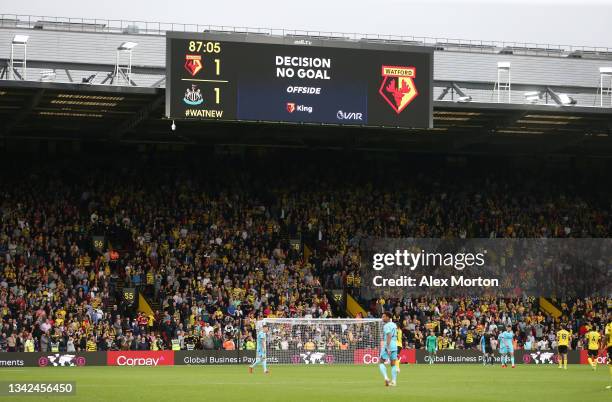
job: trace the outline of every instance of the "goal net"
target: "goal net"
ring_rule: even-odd
[[[382,319],[329,319],[325,318],[317,319],[295,318],[267,318],[257,322],[258,333],[264,325],[268,327],[267,342],[267,357],[268,363],[277,364],[361,364],[366,363],[369,357],[378,355],[382,338]]]

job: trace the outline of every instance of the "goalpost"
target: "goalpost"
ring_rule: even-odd
[[[368,318],[364,319],[340,319],[320,318],[316,319],[300,318],[267,318],[257,322],[257,332],[261,331],[263,325],[268,326],[267,343],[267,362],[274,364],[359,364],[368,363],[368,359],[378,355],[382,339],[382,330],[383,324],[381,319]]]

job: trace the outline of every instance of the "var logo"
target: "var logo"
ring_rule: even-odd
[[[336,117],[339,120],[348,120],[359,121],[363,121],[363,114],[358,112],[345,112],[341,110],[338,110]]]

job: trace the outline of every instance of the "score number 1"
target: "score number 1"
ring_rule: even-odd
[[[220,103],[220,88],[216,87],[214,88],[215,94],[215,103],[218,104]],[[218,59],[214,59],[215,65],[216,75],[219,76],[220,74],[220,59],[216,58]]]
[[[214,88],[215,94],[215,103],[218,104],[220,103],[220,88],[216,87]],[[220,59],[214,59],[215,64],[216,68],[216,75],[219,76],[220,74]]]
[[[188,48],[190,52],[215,53],[221,53],[221,46],[219,42],[189,41]],[[214,59],[215,67],[215,73],[218,77],[220,74],[220,67],[221,61],[218,57]],[[220,88],[216,87],[214,88],[215,96],[215,103],[218,104],[220,103]]]

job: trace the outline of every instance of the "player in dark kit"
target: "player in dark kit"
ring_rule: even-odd
[[[480,343],[480,347],[481,351],[483,354],[483,366],[487,366],[485,365],[490,364],[492,365],[492,353],[491,338],[491,334],[487,332],[486,332],[481,336]]]

